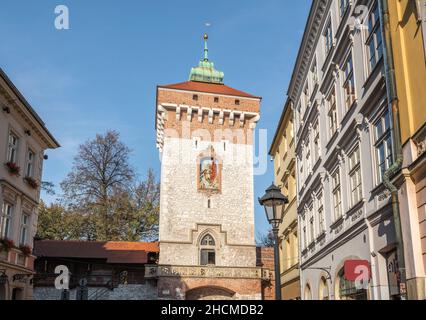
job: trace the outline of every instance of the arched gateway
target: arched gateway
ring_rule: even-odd
[[[235,298],[235,292],[234,292],[230,290],[218,287],[200,287],[191,290],[186,293],[186,300],[234,300]]]

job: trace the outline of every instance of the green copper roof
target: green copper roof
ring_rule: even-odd
[[[208,36],[206,33],[204,36],[205,47],[204,48],[204,58],[200,61],[198,66],[191,69],[190,77],[190,81],[195,81],[211,83],[222,84],[224,83],[224,73],[215,69],[213,62],[209,61],[208,56],[208,48],[207,44]]]

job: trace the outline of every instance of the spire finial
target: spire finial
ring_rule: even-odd
[[[208,35],[206,32],[204,35],[204,44],[205,42],[204,51],[204,61],[208,61],[209,60],[208,57],[208,44],[207,46]]]
[[[198,66],[191,69],[189,80],[194,81],[219,84],[223,84],[224,74],[222,71],[219,71],[214,68],[214,63],[208,59],[208,45],[207,43],[208,39],[208,35],[206,32],[203,37],[204,41],[204,55],[201,59]]]

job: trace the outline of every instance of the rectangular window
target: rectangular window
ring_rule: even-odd
[[[2,214],[0,217],[0,238],[10,238],[11,236],[11,232],[13,212],[13,205],[5,202],[3,204],[2,210]]]
[[[16,163],[17,161],[18,147],[19,139],[14,133],[10,132],[9,135],[8,147],[8,151],[7,162]]]
[[[382,183],[384,173],[391,166],[392,162],[392,146],[390,124],[390,116],[387,110],[376,122],[374,125],[375,147],[376,151],[376,157],[377,179],[378,183]]]
[[[314,85],[318,84],[319,81],[318,76],[318,70],[317,61],[315,57],[314,60],[314,61],[311,67],[311,72],[312,82]]]
[[[303,229],[303,249],[305,249],[309,246],[308,245],[306,226],[304,226]],[[306,222],[302,223],[305,224],[305,223]]]
[[[321,193],[317,196],[318,214],[318,229],[319,235],[326,231],[325,222],[324,210],[323,199],[322,190]]]
[[[335,220],[337,220],[341,217],[342,217],[341,188],[340,179],[340,171],[338,168],[335,173],[332,176],[333,197],[333,202],[334,210]]]
[[[20,245],[26,245],[27,243],[28,238],[29,220],[29,215],[23,214],[21,219],[20,238]]]
[[[313,243],[315,240],[315,230],[314,225],[315,223],[313,214],[311,212],[310,225],[310,243]]]
[[[30,150],[28,150],[27,157],[26,173],[26,177],[33,177],[34,165],[34,160],[35,156],[33,152]]]
[[[344,75],[344,80],[343,87],[345,95],[345,102],[346,110],[350,110],[349,109],[353,104],[356,98],[355,89],[355,83],[353,65],[353,60],[352,55],[351,53],[345,64],[343,69]]]
[[[380,22],[379,15],[379,11],[377,3],[376,3],[373,8],[369,16],[368,21],[368,29],[369,35],[367,39],[367,44],[369,56],[369,62],[370,72],[373,70],[383,55],[383,42]]]
[[[205,266],[210,265],[215,265],[215,252],[214,250],[210,250],[204,249],[202,250],[201,251],[201,265]]]
[[[351,200],[352,206],[356,205],[362,198],[362,187],[361,174],[360,155],[360,151],[358,147],[349,157],[349,171],[351,191]]]
[[[314,137],[314,163],[315,165],[318,160],[320,155],[320,139],[319,126],[319,122],[316,122],[316,125],[315,123],[313,131]]]
[[[326,54],[326,57],[333,47],[334,43],[333,42],[333,33],[331,19],[330,19],[327,25],[323,34],[325,47],[325,56]]]
[[[327,99],[329,112],[328,110],[329,135],[329,139],[330,138],[334,135],[337,130],[338,125],[337,116],[336,95],[336,91],[334,87],[333,89],[328,98]]]
[[[349,0],[339,0],[339,7],[340,17],[342,18],[344,16],[349,5]]]

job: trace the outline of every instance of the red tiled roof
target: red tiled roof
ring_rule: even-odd
[[[202,82],[190,81],[179,83],[176,84],[166,85],[157,86],[160,88],[173,89],[177,90],[192,91],[209,93],[226,95],[242,97],[249,98],[261,99],[261,97],[255,96],[250,94],[230,87],[223,84],[208,83]]]
[[[152,243],[136,242],[100,242],[78,241],[58,241],[47,240],[43,241],[35,241],[34,246],[34,254],[39,257],[75,258],[98,259],[106,259],[108,263],[138,263],[140,264],[147,263],[148,258],[147,256],[149,252],[155,253],[159,253],[159,246],[157,242]]]

